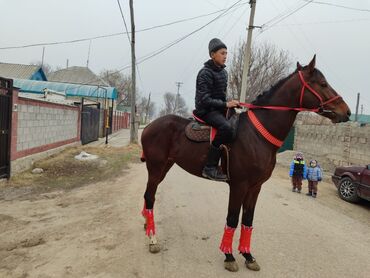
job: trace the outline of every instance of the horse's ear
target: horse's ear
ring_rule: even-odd
[[[300,71],[304,68],[302,66],[297,60],[297,70]]]
[[[314,69],[315,69],[316,59],[316,53],[313,58],[309,64],[308,67],[309,72],[312,73],[313,73]]]

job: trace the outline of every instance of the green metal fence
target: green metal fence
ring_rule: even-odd
[[[294,140],[295,129],[296,128],[292,127],[289,133],[282,146],[278,151],[278,152],[282,152],[288,150],[293,150]]]

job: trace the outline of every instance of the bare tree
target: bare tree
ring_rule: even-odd
[[[114,87],[117,89],[118,93],[117,103],[121,103],[124,102],[128,104],[128,106],[131,102],[130,103],[130,98],[132,91],[132,85],[131,78],[129,75],[125,75],[120,72],[116,70],[102,70],[104,71],[100,72],[99,77],[109,84],[109,86]]]
[[[251,101],[255,99],[257,95],[268,89],[278,81],[287,75],[292,63],[291,62],[289,53],[283,50],[279,50],[272,44],[265,43],[260,45],[254,45],[252,49],[249,72],[246,100]],[[231,98],[238,99],[240,98],[243,66],[244,50],[245,42],[240,42],[235,48],[229,72],[229,89],[228,93]]]
[[[164,107],[160,112],[160,116],[163,116],[169,114],[176,114],[181,116],[186,117],[189,115],[188,110],[188,106],[187,108],[186,103],[183,97],[179,96],[179,97],[178,101],[175,93],[166,92],[164,96]],[[176,106],[176,101],[178,105]]]
[[[155,113],[155,104],[152,100],[149,102],[148,103],[148,98],[144,97],[141,97],[137,106],[137,112],[140,116],[140,119],[142,124],[146,124],[146,121],[150,121],[153,117]]]

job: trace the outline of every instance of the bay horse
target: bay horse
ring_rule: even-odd
[[[230,271],[237,271],[238,267],[232,252],[233,235],[238,224],[241,207],[243,206],[242,215],[240,240],[238,249],[244,257],[247,268],[254,270],[260,269],[250,250],[250,244],[255,206],[262,184],[270,178],[276,162],[276,153],[289,132],[295,120],[297,114],[301,111],[312,111],[328,118],[334,123],[345,122],[349,120],[350,112],[349,108],[345,102],[329,84],[322,73],[315,67],[316,55],[307,66],[303,67],[298,63],[295,71],[262,94],[251,104],[240,104],[249,108],[248,112],[242,112],[240,116],[236,139],[230,144],[229,187],[229,202],[225,228],[220,248],[225,255],[224,267]],[[146,161],[148,176],[147,186],[144,196],[144,206],[142,214],[146,220],[146,233],[149,238],[149,251],[155,253],[160,251],[160,247],[155,236],[155,227],[153,209],[157,187],[175,163],[191,174],[202,177],[202,170],[205,164],[208,151],[209,143],[196,143],[189,140],[185,135],[185,127],[190,120],[174,115],[167,115],[155,120],[144,129],[141,138],[143,150],[142,161]]]

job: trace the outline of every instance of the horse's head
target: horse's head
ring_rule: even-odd
[[[308,66],[303,67],[297,62],[297,70],[302,86],[300,97],[300,106],[309,109],[317,109],[316,113],[330,119],[334,123],[344,122],[348,121],[351,114],[349,107],[334,89],[330,85],[323,74],[315,67],[316,54],[308,65]]]

